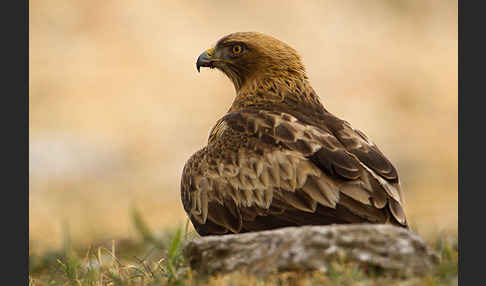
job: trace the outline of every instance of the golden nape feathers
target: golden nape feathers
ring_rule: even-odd
[[[403,207],[403,198],[396,169],[374,144],[360,131],[352,128],[349,123],[336,117],[325,109],[310,84],[300,57],[295,50],[288,45],[272,37],[259,33],[248,32],[231,34],[220,39],[214,47],[202,53],[197,60],[197,68],[206,67],[219,69],[233,82],[236,92],[236,97],[227,114],[217,121],[210,133],[207,145],[190,157],[184,167],[181,183],[181,197],[184,208],[198,233],[202,235],[234,233],[271,229],[288,226],[337,224],[342,223],[387,223],[408,227]]]

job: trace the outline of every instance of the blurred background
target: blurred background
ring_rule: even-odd
[[[130,217],[132,208],[137,208],[151,228],[159,231],[185,225],[186,219],[180,200],[180,178],[185,161],[206,142],[210,128],[228,109],[234,97],[234,87],[220,71],[205,69],[197,73],[195,63],[200,53],[215,44],[220,37],[235,31],[257,31],[272,35],[290,44],[302,55],[311,82],[327,109],[366,133],[395,164],[399,171],[406,198],[406,210],[412,224],[420,234],[440,231],[456,234],[458,221],[457,130],[458,57],[457,2],[440,0],[372,1],[230,1],[173,1],[151,0],[136,1],[52,0],[48,1],[30,0],[30,35],[29,106],[30,162],[29,221],[30,253],[60,246],[63,239],[63,229],[67,224],[74,243],[87,244],[97,240],[127,238],[135,235]]]

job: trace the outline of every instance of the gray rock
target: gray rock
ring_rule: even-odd
[[[218,236],[198,237],[187,243],[184,248],[184,256],[194,270],[207,274],[228,273],[234,271],[244,271],[257,275],[263,275],[276,272],[297,271],[327,271],[330,262],[334,260],[356,262],[363,266],[370,266],[380,268],[385,271],[403,276],[421,275],[425,274],[440,260],[417,234],[405,229],[389,225],[363,224],[345,225],[290,227],[266,231]]]

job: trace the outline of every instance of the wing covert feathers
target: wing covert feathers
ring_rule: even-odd
[[[307,124],[287,113],[258,110],[243,110],[229,113],[219,120],[211,132],[207,146],[193,155],[185,165],[181,185],[181,194],[184,207],[199,233],[235,233],[257,229],[299,224],[299,215],[307,223],[323,224],[335,222],[370,222],[381,223],[390,222],[407,226],[397,172],[393,166],[379,150],[362,132],[353,129],[344,121],[340,128],[329,128]]]

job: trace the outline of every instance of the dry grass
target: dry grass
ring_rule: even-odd
[[[407,201],[406,209],[412,223],[425,237],[441,231],[457,237],[457,2],[453,1],[317,1],[296,2],[266,1],[225,2],[163,1],[93,1],[30,0],[30,38],[29,102],[30,168],[29,248],[32,255],[60,248],[63,243],[63,224],[69,225],[72,242],[78,245],[88,245],[94,241],[137,237],[130,224],[129,209],[137,206],[151,229],[161,230],[184,224],[186,220],[179,197],[180,176],[185,159],[203,145],[214,122],[227,111],[233,97],[233,87],[221,73],[205,71],[197,74],[194,61],[201,52],[229,32],[254,30],[271,34],[289,43],[302,54],[312,84],[329,110],[366,132],[395,163],[400,173]]]
[[[364,268],[354,263],[338,260],[329,262],[327,271],[301,273],[291,272],[275,274],[263,277],[258,277],[241,272],[236,272],[224,275],[208,276],[194,272],[185,262],[181,251],[186,240],[197,234],[185,231],[181,228],[156,235],[145,223],[139,212],[135,211],[132,215],[132,222],[139,236],[132,240],[113,240],[86,247],[73,246],[68,231],[64,239],[64,248],[55,252],[48,252],[41,255],[31,255],[30,260],[30,285],[89,285],[93,286],[110,285],[290,285],[444,285],[458,285],[458,245],[455,237],[437,233],[429,243],[440,257],[440,263],[429,273],[421,277],[403,277],[384,272],[380,269]]]

